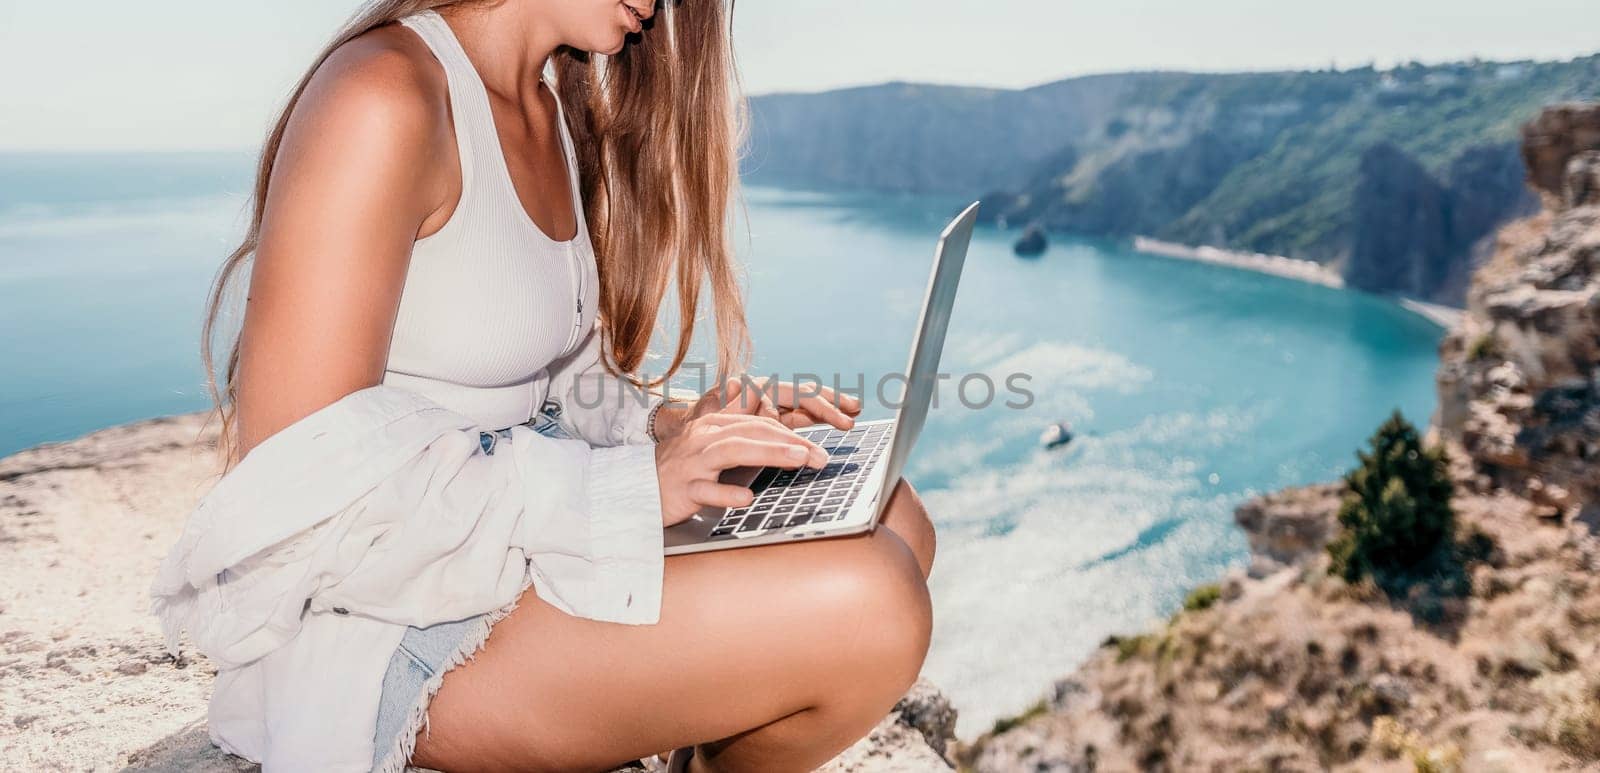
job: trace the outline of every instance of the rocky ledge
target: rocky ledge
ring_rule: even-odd
[[[69,442],[40,446],[0,460],[0,770],[89,770],[244,771],[257,767],[218,751],[209,741],[204,728],[205,707],[215,670],[202,656],[176,661],[166,654],[155,619],[148,614],[147,592],[152,574],[186,517],[213,479],[214,427],[205,428],[202,413],[149,420],[102,430]],[[823,769],[832,773],[905,773],[951,769],[943,754],[953,735],[955,712],[934,687],[920,683],[868,737]]]
[[[1600,319],[1600,105],[1565,105],[1551,108],[1524,128],[1524,153],[1530,180],[1547,206],[1539,215],[1509,225],[1499,233],[1494,257],[1477,274],[1468,296],[1468,314],[1441,346],[1439,428],[1459,441],[1483,478],[1478,485],[1506,487],[1536,501],[1544,517],[1600,519]]]

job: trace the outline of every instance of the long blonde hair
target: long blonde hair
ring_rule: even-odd
[[[731,13],[720,0],[666,0],[651,29],[609,58],[563,47],[553,56],[557,90],[569,122],[580,171],[580,187],[600,275],[599,317],[607,371],[645,386],[658,386],[680,369],[690,349],[702,289],[709,286],[715,317],[719,374],[742,371],[749,349],[743,302],[728,232],[730,203],[737,185],[737,154],[745,119],[745,105],[737,87],[728,23]],[[505,0],[372,0],[353,17],[322,52],[297,85],[267,137],[257,166],[250,225],[242,242],[224,262],[212,286],[202,333],[202,358],[216,415],[223,419],[218,451],[228,467],[238,446],[236,408],[239,338],[232,339],[222,387],[217,385],[211,339],[232,278],[258,247],[268,184],[288,120],[315,72],[338,47],[367,32],[421,11],[465,3],[493,3]],[[676,292],[679,335],[669,363],[660,376],[646,379],[639,376],[669,285]]]

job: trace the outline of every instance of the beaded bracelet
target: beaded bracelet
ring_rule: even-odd
[[[659,444],[660,440],[656,432],[656,424],[657,416],[661,409],[666,406],[669,400],[664,399],[650,409],[647,419],[647,434],[653,442]]]
[[[670,393],[663,396],[662,401],[653,406],[647,416],[647,432],[654,442],[659,444],[660,440],[656,433],[656,419],[660,410],[670,404],[675,404],[686,407],[694,405],[694,401],[672,396]]]

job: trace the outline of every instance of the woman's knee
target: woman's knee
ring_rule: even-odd
[[[855,545],[860,548],[830,564],[821,582],[830,590],[825,594],[836,611],[837,639],[847,667],[857,672],[857,677],[877,683],[896,698],[915,681],[927,652],[932,631],[932,611],[926,582],[917,558],[898,537],[882,532],[859,539]]]
[[[893,492],[883,521],[911,550],[915,556],[925,579],[930,574],[936,553],[937,541],[936,532],[927,511],[920,498],[909,482],[902,480]]]

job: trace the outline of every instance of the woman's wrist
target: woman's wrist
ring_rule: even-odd
[[[689,404],[667,398],[659,403],[652,409],[647,426],[648,433],[658,444],[678,434],[681,430],[689,408]]]

